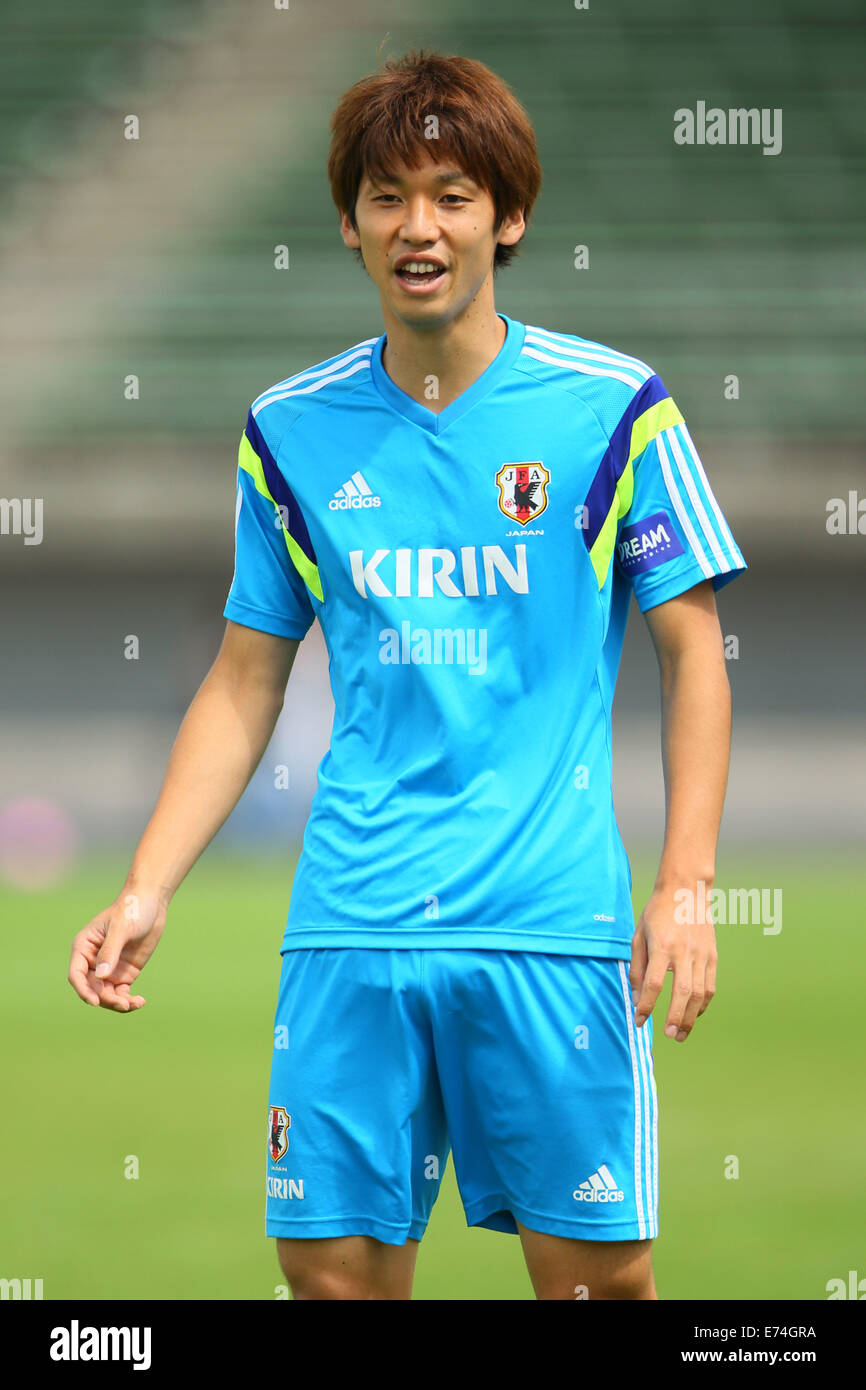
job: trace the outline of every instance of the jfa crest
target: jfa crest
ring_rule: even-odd
[[[539,461],[504,463],[495,477],[499,492],[499,509],[510,519],[524,526],[538,517],[546,508],[548,500],[546,490],[550,475]]]
[[[291,1117],[282,1106],[273,1106],[269,1108],[268,1123],[268,1147],[270,1156],[273,1162],[277,1163],[286,1153],[289,1147],[288,1130],[291,1124]]]

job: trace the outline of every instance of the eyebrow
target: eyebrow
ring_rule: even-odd
[[[445,184],[457,181],[461,181],[475,185],[475,181],[469,175],[457,170],[452,170],[434,176],[434,182],[438,184]],[[390,182],[398,184],[405,182],[394,175],[386,175],[378,180],[368,173],[368,178],[371,183],[377,182]]]

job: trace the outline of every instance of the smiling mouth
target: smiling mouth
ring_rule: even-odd
[[[396,278],[406,287],[412,289],[427,289],[432,288],[442,280],[446,272],[444,266],[425,261],[420,258],[416,261],[410,262],[398,269],[395,273]]]

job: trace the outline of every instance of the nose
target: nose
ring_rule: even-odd
[[[404,239],[411,241],[435,241],[438,237],[438,223],[435,204],[432,200],[422,195],[418,195],[407,200],[401,230]]]

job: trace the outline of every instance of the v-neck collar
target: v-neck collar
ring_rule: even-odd
[[[376,342],[371,359],[371,375],[377,390],[390,407],[402,416],[434,434],[440,434],[454,421],[462,416],[495,387],[506,374],[522,349],[526,326],[502,313],[497,313],[506,325],[506,337],[497,355],[475,381],[441,412],[434,412],[422,405],[396,385],[385,370],[382,359],[387,336],[383,334]]]

